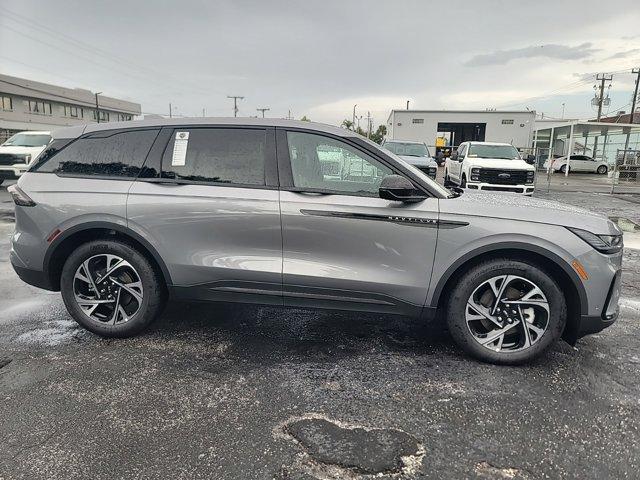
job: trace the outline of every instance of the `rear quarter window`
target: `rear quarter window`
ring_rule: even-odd
[[[49,151],[55,144],[55,140],[38,160],[31,171],[68,175],[117,177],[136,178],[159,131],[158,129],[120,132],[109,135],[102,133],[78,139],[64,148]]]

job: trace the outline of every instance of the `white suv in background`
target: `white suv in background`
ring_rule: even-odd
[[[463,142],[445,163],[445,186],[453,184],[465,188],[479,190],[509,192],[531,195],[534,191],[535,175],[535,166],[529,163],[534,160],[528,157],[525,161],[514,146],[506,143],[480,142]]]
[[[31,163],[45,148],[51,140],[50,132],[40,131],[26,131],[17,133],[0,146],[0,184],[7,179],[16,179],[26,171]]]

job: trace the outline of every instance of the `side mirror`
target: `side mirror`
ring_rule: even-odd
[[[424,200],[426,197],[418,192],[413,183],[404,176],[392,174],[384,177],[379,188],[379,195],[382,199],[412,203],[418,202]]]
[[[457,151],[451,152],[450,159],[454,161],[458,161],[459,156]]]
[[[536,159],[535,155],[530,154],[526,156],[525,161],[530,164],[532,164],[532,165],[536,163]]]

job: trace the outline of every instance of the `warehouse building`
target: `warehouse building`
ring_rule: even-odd
[[[392,110],[387,121],[387,139],[419,141],[433,147],[456,147],[461,143],[467,141],[485,141],[510,143],[517,147],[525,148],[531,146],[535,120],[535,111],[505,111],[489,110],[485,111],[465,110]]]
[[[93,122],[127,121],[142,113],[140,104],[100,95],[84,89],[72,89],[0,74],[0,143],[18,131],[37,130],[50,131],[61,127]]]

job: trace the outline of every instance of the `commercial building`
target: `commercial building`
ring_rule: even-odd
[[[11,76],[0,74],[0,143],[16,132],[30,130],[43,130],[48,131],[67,126],[92,122],[127,121],[142,113],[140,104],[105,96],[98,94],[96,107],[96,94],[88,90],[75,88],[71,89]]]
[[[535,120],[535,111],[504,111],[490,110],[486,111],[470,110],[392,110],[387,121],[387,139],[419,141],[431,146],[446,147],[456,146],[465,141],[489,141],[510,143],[517,147],[530,147],[532,142]]]

